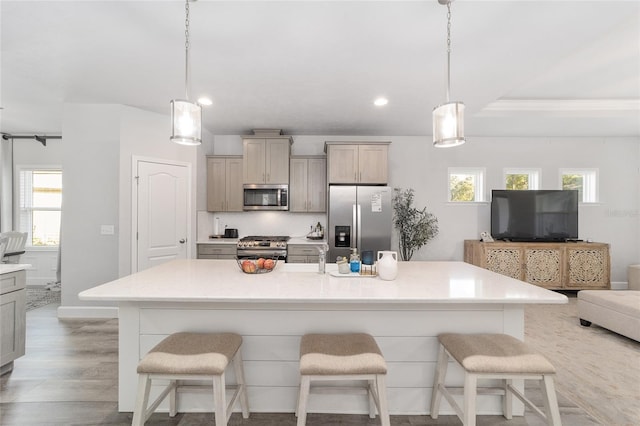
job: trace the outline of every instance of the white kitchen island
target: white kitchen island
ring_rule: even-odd
[[[566,296],[461,262],[400,262],[396,281],[384,281],[377,278],[332,277],[336,264],[327,264],[327,274],[318,274],[316,264],[278,264],[273,272],[256,275],[243,274],[234,260],[192,260],[172,261],[79,293],[80,300],[119,302],[119,411],[133,411],[137,382],[136,367],[139,360],[152,346],[171,333],[181,331],[230,331],[243,335],[243,354],[251,412],[294,412],[299,382],[298,365],[300,336],[310,332],[367,332],[375,337],[387,361],[389,369],[387,381],[390,412],[394,414],[428,414],[437,352],[437,334],[441,332],[498,332],[524,339],[524,305],[532,303],[558,304],[567,302]],[[311,399],[310,412],[367,413],[366,399],[361,396],[320,395]],[[211,411],[211,395],[205,394],[180,396],[179,411]],[[478,400],[478,413],[501,414],[500,400],[494,396],[480,396]],[[462,372],[453,366],[447,380],[462,382]],[[454,413],[443,400],[442,414]],[[522,407],[516,406],[515,411],[522,413]]]

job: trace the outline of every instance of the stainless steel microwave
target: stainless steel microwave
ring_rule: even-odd
[[[288,185],[284,184],[273,185],[267,184],[243,184],[243,210],[289,210]]]

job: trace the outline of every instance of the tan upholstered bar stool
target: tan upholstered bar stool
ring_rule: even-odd
[[[561,423],[553,379],[555,372],[553,365],[543,356],[533,351],[521,341],[511,336],[500,334],[440,334],[438,338],[440,346],[431,402],[431,417],[436,420],[442,395],[443,394],[465,426],[476,426],[476,393],[503,394],[503,414],[508,419],[512,419],[512,393],[546,421],[549,425],[560,426]],[[450,391],[444,384],[449,357],[461,365],[465,372],[463,409],[457,404]],[[545,414],[511,384],[513,379],[527,379],[539,381],[545,405]],[[477,388],[478,379],[503,379],[503,388]]]
[[[240,399],[243,417],[248,418],[249,412],[241,353],[242,336],[231,333],[221,333],[217,334],[181,332],[169,335],[151,350],[140,362],[137,369],[139,380],[136,404],[134,410],[132,425],[142,426],[168,394],[170,398],[170,417],[176,416],[176,389],[201,388],[203,386],[195,386],[177,382],[181,380],[212,380],[216,426],[226,425],[236,401]],[[225,391],[225,371],[230,361],[233,363],[237,384],[234,394],[227,406]],[[169,383],[153,403],[148,407],[149,394],[152,380],[169,380]]]
[[[301,381],[297,413],[297,426],[304,426],[306,422],[308,396],[312,393],[353,390],[353,386],[328,387],[324,386],[312,387],[310,382],[325,381],[366,381],[365,385],[361,387],[369,397],[369,414],[371,418],[375,418],[375,411],[377,407],[382,426],[390,426],[385,383],[387,370],[386,363],[374,338],[367,334],[359,333],[357,334],[307,334],[302,337],[300,348],[300,367]]]

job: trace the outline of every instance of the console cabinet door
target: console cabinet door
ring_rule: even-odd
[[[522,248],[500,247],[491,248],[485,247],[483,259],[484,263],[483,267],[494,272],[517,279],[522,280],[524,275],[523,262],[523,252]]]
[[[525,281],[532,284],[547,288],[561,288],[563,285],[563,248],[543,247],[539,248],[528,246],[524,250]]]
[[[566,253],[568,268],[566,287],[571,288],[592,289],[608,289],[610,286],[610,258],[608,246],[586,244],[575,248],[571,247],[566,249]]]

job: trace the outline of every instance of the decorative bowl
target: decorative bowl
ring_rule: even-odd
[[[240,258],[236,258],[239,267],[241,271],[247,274],[257,274],[268,273],[274,270],[278,260],[277,258],[263,257],[256,257]]]

